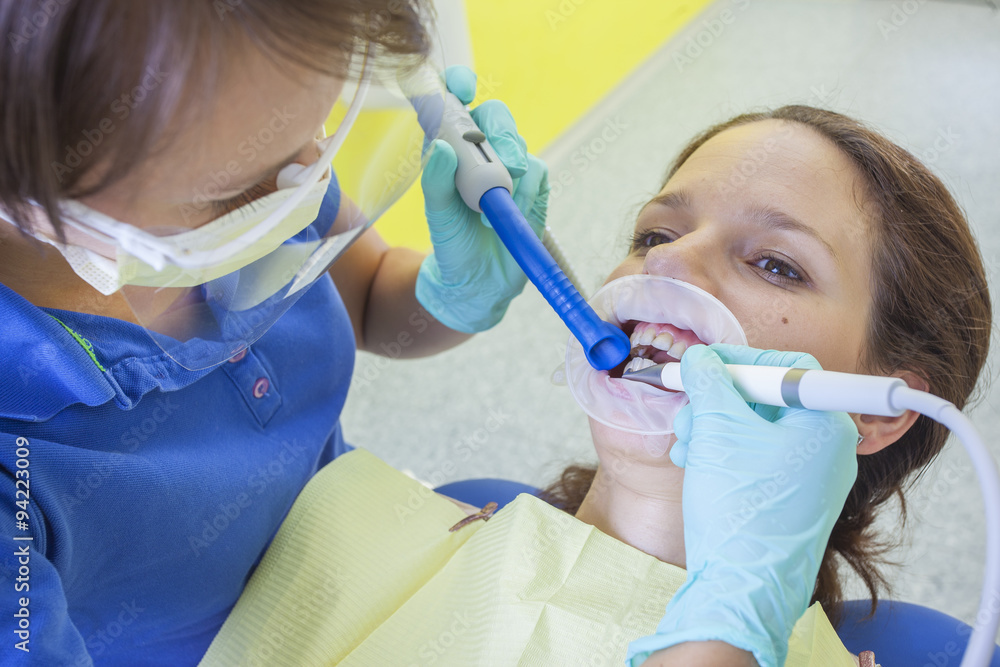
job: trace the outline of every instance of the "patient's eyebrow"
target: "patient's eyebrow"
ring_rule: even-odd
[[[834,248],[821,236],[817,230],[794,217],[779,210],[760,205],[753,205],[744,210],[746,217],[769,229],[784,231],[791,231],[801,233],[811,237],[822,245],[832,257],[839,263],[840,257]]]
[[[664,207],[676,209],[679,208],[691,208],[691,198],[688,192],[683,190],[679,190],[659,194],[651,199],[643,208],[647,207],[651,204],[657,204]]]

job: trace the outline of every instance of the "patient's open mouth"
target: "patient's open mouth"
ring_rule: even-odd
[[[660,389],[655,385],[621,378],[625,369],[635,370],[661,363],[679,361],[692,345],[717,343],[746,344],[746,338],[736,318],[717,298],[693,285],[667,277],[644,274],[634,274],[616,278],[600,289],[589,302],[600,317],[623,331],[630,339],[631,355],[617,367],[609,371],[598,371],[590,365],[579,342],[574,337],[568,342],[565,369],[567,383],[574,398],[593,420],[615,429],[640,434],[673,434],[673,420],[688,398],[683,393]]]
[[[628,359],[610,372],[611,377],[620,378],[625,370],[634,371],[658,364],[679,361],[689,347],[696,344],[705,344],[694,332],[668,323],[653,323],[631,320],[622,325],[622,330],[629,335],[632,349]]]

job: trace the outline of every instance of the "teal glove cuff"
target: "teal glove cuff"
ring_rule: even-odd
[[[636,667],[654,652],[685,642],[700,641],[720,641],[753,654],[760,667],[781,667],[786,660],[788,639],[783,628],[784,620],[776,618],[768,611],[750,608],[750,614],[713,604],[712,600],[725,599],[742,595],[760,597],[760,593],[749,589],[767,588],[768,584],[743,575],[733,579],[718,579],[714,574],[710,578],[698,573],[689,573],[687,581],[677,592],[668,605],[666,615],[657,628],[657,633],[629,643],[626,664]],[[791,628],[797,617],[789,622]]]
[[[465,289],[460,285],[448,285],[442,278],[436,256],[432,254],[424,259],[418,273],[415,291],[416,298],[428,313],[444,325],[456,331],[471,334],[487,330],[499,323],[515,294],[505,298],[498,294],[489,293],[489,284],[483,284],[481,288]]]

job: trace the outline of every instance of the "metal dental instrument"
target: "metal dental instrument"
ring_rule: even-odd
[[[972,461],[982,491],[987,530],[986,565],[979,611],[960,667],[971,667],[989,664],[995,648],[994,638],[1000,625],[1000,610],[995,603],[1000,597],[1000,476],[996,463],[974,426],[955,405],[934,395],[910,388],[900,378],[880,377],[811,369],[726,364],[735,388],[746,401],[777,406],[884,416],[898,416],[909,410],[922,414],[945,426],[958,437]],[[672,362],[623,373],[623,379],[643,382],[665,389],[683,391],[679,362]]]

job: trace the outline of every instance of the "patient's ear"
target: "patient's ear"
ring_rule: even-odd
[[[914,423],[919,415],[909,410],[899,417],[889,417],[852,414],[860,435],[864,436],[864,440],[857,449],[857,454],[862,455],[873,454],[898,441]],[[910,371],[900,371],[890,376],[902,378],[910,388],[922,391],[927,391],[929,387],[928,383],[921,377]]]

